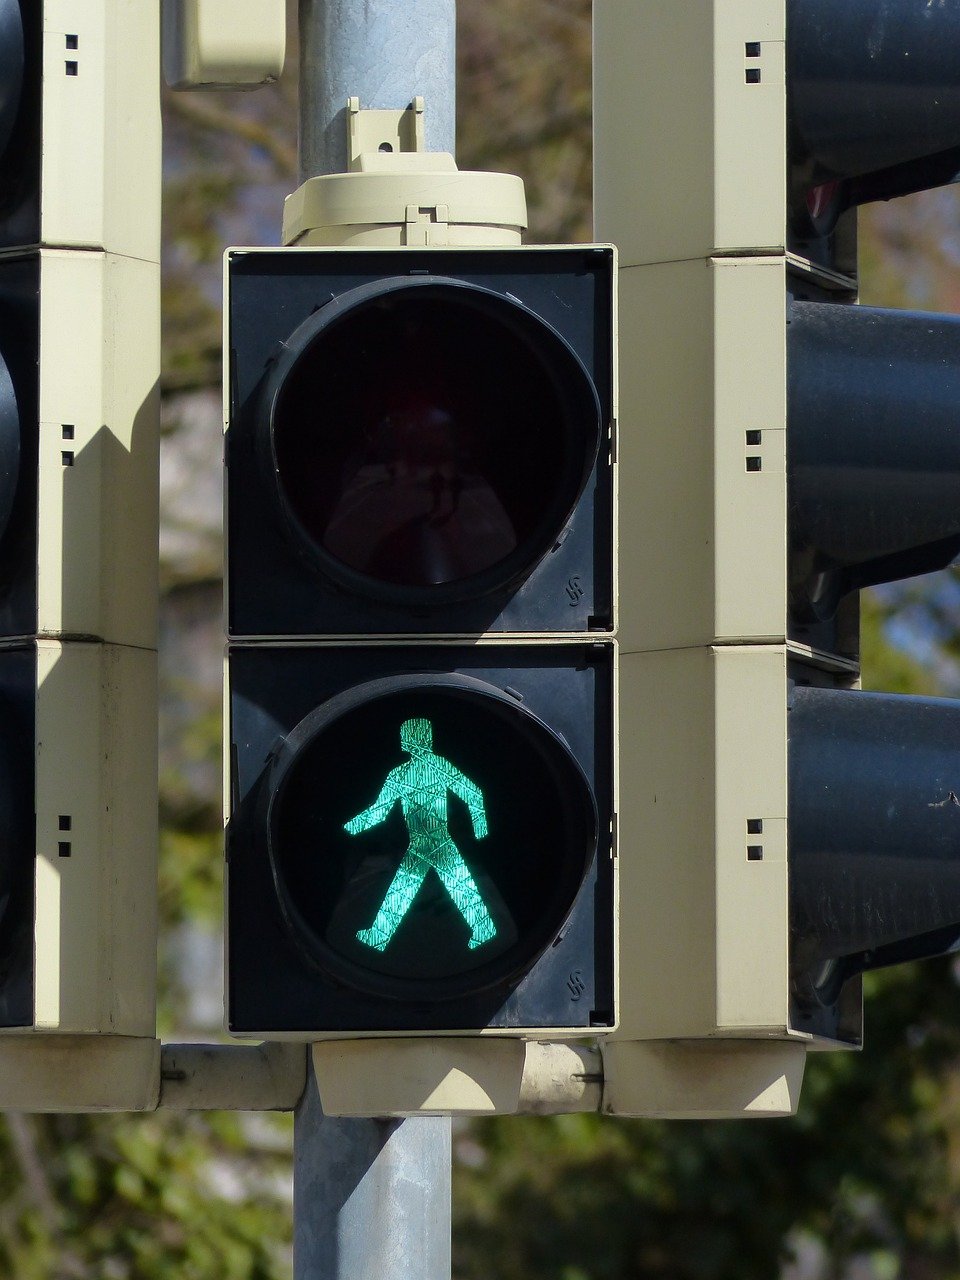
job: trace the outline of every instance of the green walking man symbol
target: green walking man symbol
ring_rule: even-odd
[[[462,855],[450,835],[448,824],[448,791],[466,803],[477,840],[486,837],[488,828],[482,793],[479,787],[447,760],[432,751],[432,723],[425,719],[408,719],[400,727],[400,746],[411,758],[390,771],[375,802],[343,826],[353,836],[382,823],[398,801],[401,805],[410,843],[371,926],[356,933],[358,940],[382,952],[386,949],[430,870],[434,869],[472,931],[467,947],[475,949],[494,937],[498,931]]]

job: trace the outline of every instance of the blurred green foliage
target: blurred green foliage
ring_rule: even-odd
[[[289,1273],[290,1223],[287,1209],[289,1162],[285,1155],[250,1147],[244,1117],[228,1115],[156,1115],[138,1117],[6,1116],[0,1140],[0,1276],[28,1280],[167,1280],[173,1274],[185,1280],[269,1280]]]

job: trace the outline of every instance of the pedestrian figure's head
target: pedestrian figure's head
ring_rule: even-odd
[[[401,748],[413,755],[421,754],[432,750],[432,730],[431,721],[424,719],[410,719],[401,724],[400,735]]]

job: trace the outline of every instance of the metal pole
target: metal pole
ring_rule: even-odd
[[[294,1280],[449,1280],[451,1269],[450,1220],[451,1127],[449,1117],[428,1117],[406,1120],[343,1120],[323,1117],[311,1065],[307,1089],[295,1115],[294,1158]]]
[[[323,1117],[311,1063],[305,1092],[294,1116],[294,1280],[450,1280],[451,1126],[449,1117],[404,1120],[340,1120]],[[447,0],[300,0],[300,179],[347,170],[345,103],[350,96],[359,97],[361,109],[402,109],[418,94],[425,99],[426,149],[455,152],[456,2]]]
[[[357,95],[362,109],[403,109],[419,94],[425,98],[426,150],[455,152],[455,94],[456,0],[300,0],[300,179],[347,170],[345,109],[348,97]]]

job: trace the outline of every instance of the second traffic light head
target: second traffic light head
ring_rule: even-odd
[[[944,568],[960,553],[960,433],[956,421],[960,398],[960,318],[810,302],[793,302],[788,309],[787,346],[788,394],[788,516],[790,532],[790,608],[797,622],[831,618],[841,597],[851,591]]]
[[[960,41],[960,7],[951,0],[936,4],[904,3],[898,0],[787,0],[787,57],[793,222],[801,237],[827,234],[845,208],[957,181],[960,171],[960,78],[957,74],[956,50]]]

